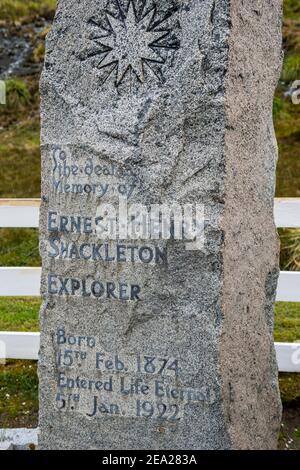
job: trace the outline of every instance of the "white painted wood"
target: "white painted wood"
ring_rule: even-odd
[[[0,296],[40,296],[40,288],[41,268],[24,268],[4,267],[0,267]]]
[[[15,228],[22,228],[20,227],[29,228],[37,228],[39,224],[39,213],[40,199],[0,199],[0,227]]]
[[[33,227],[37,228],[39,223],[39,213],[40,199],[0,199],[0,227]],[[275,220],[277,228],[281,227],[300,228],[300,198],[276,198],[274,205]]]
[[[286,227],[287,228],[300,228],[300,198],[280,198],[275,200],[274,210],[276,226],[282,228]]]
[[[0,359],[12,359],[37,360],[39,351],[40,339],[40,333],[0,332]],[[282,372],[300,372],[300,343],[275,343],[276,354],[279,370]]]
[[[14,268],[0,267],[0,296],[40,296],[40,286],[41,268]],[[276,301],[300,302],[300,272],[281,272],[279,278]]]
[[[300,272],[289,272],[285,271],[280,273],[279,281],[278,283],[276,301],[296,302],[300,302]]]
[[[300,343],[275,343],[276,354],[279,371],[284,372],[300,372]]]
[[[38,356],[40,340],[40,333],[7,332],[0,332],[0,359],[16,359],[33,360],[37,360]]]

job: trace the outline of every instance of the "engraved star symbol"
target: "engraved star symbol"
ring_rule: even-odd
[[[148,65],[154,74],[156,74],[149,64],[153,63],[160,64],[165,64],[165,59],[160,56],[158,52],[159,48],[166,49],[177,49],[179,45],[166,42],[166,38],[170,35],[170,29],[161,29],[157,31],[151,27],[156,14],[156,7],[154,7],[139,19],[137,15],[133,0],[130,0],[128,10],[125,16],[121,10],[121,18],[116,18],[110,13],[106,12],[106,20],[109,26],[109,30],[98,24],[93,24],[101,30],[92,38],[101,47],[97,50],[92,55],[105,54],[98,65],[99,69],[112,68],[109,74],[114,70],[117,69],[116,85],[118,86],[123,80],[128,72],[132,71],[140,82],[144,83],[144,64]]]

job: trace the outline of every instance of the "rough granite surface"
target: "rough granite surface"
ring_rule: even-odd
[[[41,81],[42,155],[42,202],[40,220],[40,249],[43,260],[40,359],[39,364],[40,394],[39,449],[276,449],[281,414],[277,370],[273,341],[273,311],[278,273],[278,242],[273,217],[273,205],[277,151],[272,120],[272,101],[281,66],[281,25],[282,5],[280,0],[134,0],[59,0],[53,27],[47,38],[46,58]],[[129,202],[144,204],[205,204],[205,251],[187,251],[182,241],[122,241],[122,246],[155,247],[167,253],[167,260],[145,263],[125,256],[88,259],[90,245],[100,243],[87,218],[95,221],[104,203],[116,204],[120,193],[126,192]],[[118,296],[92,295],[82,287],[94,280],[118,285]],[[116,253],[117,241],[106,244],[110,253]],[[138,296],[133,295],[128,286],[139,286]]]

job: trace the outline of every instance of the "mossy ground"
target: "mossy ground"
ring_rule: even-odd
[[[300,303],[277,302],[275,309],[275,323],[274,340],[277,342],[293,342],[300,341]]]
[[[22,298],[10,297],[0,297],[0,331],[37,332],[39,331],[39,323],[38,318],[41,301],[40,298],[30,298],[26,297]]]
[[[8,102],[6,107],[0,107],[0,165],[1,169],[0,190],[0,197],[40,197],[39,114],[38,76],[14,78],[8,84]],[[286,94],[293,80],[300,80],[300,0],[284,0],[284,39],[285,57],[283,71],[274,104],[275,127],[279,146],[279,159],[277,173],[277,197],[300,197],[300,106],[292,104],[291,97]],[[36,370],[36,363],[27,361],[9,361],[0,367],[0,427],[32,427],[37,425],[38,401],[37,395],[38,385]],[[0,229],[0,266],[40,266],[40,260],[38,252],[38,235],[36,230],[26,229]],[[284,407],[284,413],[279,446],[283,449],[300,449],[300,374],[280,374],[280,386]],[[39,331],[38,321],[39,299],[0,298],[0,330],[13,331]],[[1,24],[27,24],[42,16],[47,19],[52,19],[57,0],[1,0]],[[277,303],[276,308],[275,341],[290,342],[300,340],[300,304]],[[300,270],[300,230],[280,230],[282,244],[281,257],[281,269]],[[41,63],[43,59],[45,30],[34,44],[30,60],[34,63]]]

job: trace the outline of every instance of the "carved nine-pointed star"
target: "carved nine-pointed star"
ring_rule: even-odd
[[[140,82],[144,82],[144,62],[150,62],[163,63],[165,62],[154,49],[154,47],[169,48],[173,46],[165,46],[156,42],[165,37],[170,32],[161,30],[159,31],[149,30],[149,27],[155,14],[155,9],[150,10],[144,17],[138,21],[133,1],[131,0],[126,17],[121,19],[116,18],[110,14],[106,16],[112,30],[111,34],[97,38],[108,50],[106,55],[100,63],[100,68],[105,68],[117,62],[117,84],[118,86],[126,74],[131,69],[135,74]]]

